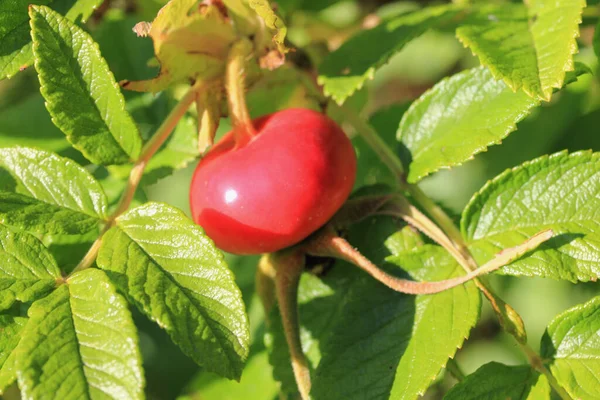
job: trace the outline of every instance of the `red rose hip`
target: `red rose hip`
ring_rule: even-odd
[[[297,243],[325,224],[343,204],[349,195],[354,183],[356,171],[356,157],[351,142],[337,124],[318,112],[306,109],[289,109],[253,120],[257,135],[237,142],[232,131],[226,134],[199,163],[193,175],[190,192],[190,203],[194,221],[199,224],[220,249],[237,254],[257,254],[276,251]]]

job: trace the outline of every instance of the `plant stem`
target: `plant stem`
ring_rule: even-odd
[[[108,218],[105,225],[101,231],[99,236],[94,242],[84,257],[73,270],[70,275],[90,267],[96,259],[101,243],[103,236],[115,223],[116,218],[128,209],[133,199],[138,186],[143,176],[144,170],[147,164],[152,157],[160,148],[175,128],[181,118],[196,98],[196,92],[202,87],[200,83],[191,88],[170,113],[152,137],[144,146],[138,159],[131,170],[128,181],[120,200],[115,210]]]
[[[539,355],[530,347],[526,344],[520,343],[520,347],[525,355],[526,355],[530,365],[536,370],[542,374],[546,377],[550,385],[559,396],[564,400],[572,400],[572,398],[566,391],[558,382],[549,370],[545,366],[543,361]]]
[[[231,117],[236,142],[244,141],[256,135],[256,133],[246,104],[245,95],[245,77],[246,59],[252,51],[252,44],[247,38],[242,38],[233,44],[229,53],[226,69],[225,82],[228,100],[230,119]]]
[[[264,309],[267,323],[269,325],[269,315],[276,301],[275,284],[276,271],[274,261],[271,254],[263,254],[258,263],[255,278],[255,287]]]
[[[521,244],[502,251],[484,265],[464,275],[440,281],[427,282],[423,281],[417,282],[398,278],[387,273],[374,264],[364,256],[344,239],[338,236],[334,229],[330,228],[324,230],[321,234],[306,246],[305,250],[311,255],[340,258],[358,267],[386,286],[398,292],[417,295],[438,293],[466,283],[480,275],[489,273],[501,267],[518,258],[527,252],[535,248],[552,237],[554,233],[550,230],[543,231],[531,237]]]
[[[354,128],[380,157],[382,161],[396,177],[401,189],[410,193],[412,197],[439,225],[444,230],[440,236],[440,230],[429,229],[429,235],[452,254],[467,273],[477,269],[478,265],[470,253],[459,231],[454,224],[451,218],[419,189],[417,185],[407,183],[404,173],[404,169],[400,160],[392,150],[386,145],[373,128],[354,112],[343,106],[332,105]],[[490,302],[498,317],[502,326],[521,343],[526,342],[526,335],[522,319],[515,310],[496,295],[484,279],[476,279],[475,283]],[[420,219],[422,228],[437,226],[423,214]],[[452,246],[448,246],[448,240],[452,242]]]
[[[404,177],[404,168],[402,162],[380,137],[375,130],[358,115],[355,111],[351,110],[344,106],[339,106],[333,102],[330,106],[343,116],[345,120],[351,124],[360,136],[364,139],[374,152],[378,155],[381,160],[398,179],[401,189],[405,190],[407,189]]]
[[[465,379],[465,375],[464,373],[454,358],[450,358],[447,363],[446,366],[446,370],[459,382],[460,382]]]
[[[471,268],[476,268],[477,264],[473,259],[459,230],[451,219],[439,206],[423,193],[421,189],[417,185],[411,184],[407,184],[407,190],[419,205],[426,211],[448,236],[454,245],[467,261]]]
[[[110,223],[106,223],[106,224],[101,231],[97,239],[95,240],[90,248],[83,258],[71,272],[69,276],[73,275],[75,273],[90,267],[94,262],[97,256],[101,243],[102,238],[105,233],[110,229],[111,225]]]
[[[276,294],[286,339],[290,353],[292,366],[296,381],[302,400],[309,400],[310,396],[311,382],[309,365],[301,345],[298,314],[298,301],[297,303],[299,281],[304,268],[304,254],[300,251],[293,251],[293,252],[274,255],[276,272],[275,282]]]

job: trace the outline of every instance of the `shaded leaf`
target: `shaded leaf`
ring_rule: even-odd
[[[137,307],[167,331],[173,340],[185,353],[207,369],[227,377],[239,379],[245,359],[248,355],[249,337],[248,321],[239,289],[235,284],[233,275],[227,267],[221,253],[205,235],[201,229],[179,211],[165,204],[157,203],[148,203],[119,217],[116,225],[104,237],[97,261],[98,265],[105,270]]]
[[[107,202],[106,197],[99,183],[93,179],[87,171],[73,161],[44,151],[22,147],[12,147],[10,148],[0,148],[0,196],[0,222],[29,230],[45,233],[79,234],[89,232],[97,228],[99,223],[106,217]]]
[[[564,387],[573,398],[582,399],[597,399],[600,387],[600,297],[596,297],[587,303],[574,307],[555,317],[549,325],[542,339],[540,352],[542,357],[549,360],[549,368],[560,385]]]
[[[408,296],[388,289],[363,272],[345,263],[339,262],[321,278],[304,275],[301,282],[299,311],[303,346],[314,371],[312,375],[313,387],[311,394],[315,400],[326,399],[382,398],[415,399],[426,390],[450,357],[462,343],[479,316],[480,301],[478,292],[472,283],[432,296]],[[350,229],[349,241],[368,257],[391,273],[401,273],[396,265],[384,264],[383,256],[392,255],[389,259],[409,270],[412,277],[419,280],[436,280],[464,273],[443,251],[431,257],[431,252],[420,252],[423,241],[411,228],[402,228],[391,218],[376,217],[367,219]],[[290,392],[293,384],[287,351],[278,319],[274,317],[269,345],[277,379],[282,381],[284,389]]]
[[[77,153],[66,139],[64,134],[53,124],[45,107],[43,96],[38,92],[18,102],[12,99],[8,99],[12,104],[0,112],[0,144],[4,147],[12,146],[16,145],[33,147],[57,153],[63,156],[72,156]],[[85,160],[81,155],[80,159]]]
[[[123,97],[105,61],[100,54],[98,47],[87,33],[59,14],[46,7],[32,6],[30,10],[34,53],[43,96],[54,123],[67,135],[67,139],[91,161],[97,164],[121,164],[137,158],[141,149],[142,143],[139,133],[131,117],[125,110]]]
[[[384,21],[373,29],[361,31],[346,42],[336,50],[328,54],[325,59],[319,67],[318,83],[324,86],[325,95],[332,97],[338,104],[342,103],[368,80],[373,78],[375,71],[389,60],[391,56],[398,52],[411,40],[419,36],[429,29],[452,19],[461,8],[454,6],[430,7]]]
[[[55,287],[61,276],[60,271],[55,261],[41,242],[30,234],[14,232],[0,224],[0,310],[8,309],[15,301],[30,302],[44,295]]]
[[[472,282],[435,295],[425,296],[411,296],[397,293],[385,289],[371,278],[367,276],[361,283],[351,288],[331,334],[322,349],[323,357],[316,372],[313,392],[316,398],[339,399],[374,398],[415,399],[424,393],[448,360],[462,344],[479,317],[480,301],[479,293]],[[387,259],[409,271],[410,276],[418,280],[440,280],[464,274],[464,272],[445,251],[432,246],[426,246],[409,253],[399,253]]]
[[[116,291],[104,273],[96,269],[87,269],[69,277],[67,284],[62,285],[47,297],[34,303],[27,312],[30,318],[17,349],[18,381],[24,398],[40,398],[51,397],[63,399],[142,399],[144,381],[136,329],[131,318],[126,302]]]
[[[486,68],[481,67],[462,72],[440,82],[413,103],[402,119],[398,131],[397,136],[408,149],[411,159],[408,172],[408,180],[413,183],[440,169],[459,165],[493,144],[497,144],[512,131],[516,129],[516,123],[525,117],[539,102],[520,92],[514,92],[501,81],[497,81]]]
[[[550,387],[546,378],[535,371],[529,366],[507,366],[496,362],[492,362],[484,365],[453,387],[444,397],[445,400],[467,400],[480,399],[484,398],[490,400],[550,400]]]
[[[97,6],[104,0],[4,0],[0,4],[0,80],[10,78],[21,70],[30,66],[33,62],[28,10],[29,4],[48,5],[71,20],[78,20],[85,22]]]
[[[532,97],[548,101],[552,94],[553,89],[561,88],[564,82],[565,72],[573,70],[573,54],[577,52],[576,39],[579,35],[579,25],[583,8],[585,4],[585,0],[534,0],[526,2],[527,7],[516,4],[505,4],[501,6],[483,7],[478,16],[472,18],[469,23],[456,28],[457,37],[479,57],[482,64],[490,68],[496,78],[502,79],[514,90],[521,88]]]

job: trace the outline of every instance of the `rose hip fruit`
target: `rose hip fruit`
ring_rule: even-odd
[[[308,109],[288,109],[253,120],[256,136],[239,139],[231,131],[223,137],[200,162],[193,175],[190,192],[190,203],[194,221],[203,227],[206,233],[221,250],[237,254],[257,254],[276,251],[298,243],[325,224],[345,202],[354,184],[356,171],[356,157],[351,142],[337,124],[322,114]]]

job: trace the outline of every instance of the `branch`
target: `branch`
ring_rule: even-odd
[[[333,229],[326,229],[322,234],[306,245],[305,249],[310,255],[339,258],[358,267],[386,286],[398,292],[417,295],[438,293],[463,284],[479,276],[492,272],[518,258],[550,239],[554,235],[552,230],[543,231],[531,237],[520,245],[501,251],[491,260],[482,266],[461,276],[446,280],[431,282],[419,282],[398,278],[387,273],[374,264],[344,239],[338,236]]]

